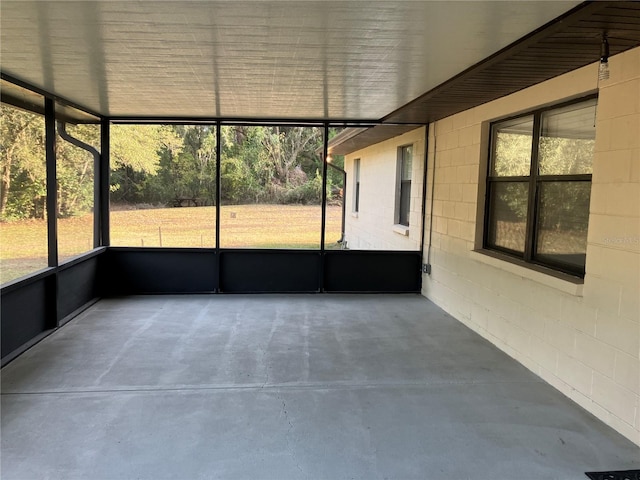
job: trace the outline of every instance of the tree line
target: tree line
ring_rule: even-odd
[[[111,163],[110,196],[112,204],[142,207],[168,207],[179,205],[179,200],[185,198],[196,200],[198,205],[214,205],[216,200],[216,133],[213,125],[161,125],[117,124],[111,126],[110,159]],[[323,129],[318,127],[258,126],[230,125],[221,127],[220,190],[222,204],[260,203],[305,204],[322,202],[322,159]],[[2,104],[0,131],[0,219],[4,221],[46,217],[46,190],[45,137],[43,116]],[[93,209],[93,156],[57,136],[56,147],[58,217],[67,217],[82,214]],[[69,134],[100,150],[100,127],[94,123],[67,126]],[[338,171],[328,169],[328,197],[338,197],[343,179]],[[339,157],[333,163],[341,168],[343,159]],[[337,132],[331,129],[330,137]]]

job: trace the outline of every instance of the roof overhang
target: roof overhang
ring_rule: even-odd
[[[494,100],[598,61],[600,57],[603,34],[607,36],[611,56],[640,45],[640,2],[619,1],[605,2],[585,3],[547,24],[424,94],[383,118],[382,123],[390,125],[389,136],[393,134],[395,124],[427,124]],[[335,151],[349,153],[377,142],[382,135],[364,130],[354,135],[344,134],[349,139],[342,145],[339,138],[333,138],[330,147]]]
[[[338,155],[346,155],[351,153],[398,136],[421,127],[421,125],[389,125],[382,124],[371,127],[347,128],[330,140],[328,148],[329,154]]]

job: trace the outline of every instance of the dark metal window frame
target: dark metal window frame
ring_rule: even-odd
[[[358,214],[360,203],[360,178],[361,164],[361,160],[361,158],[354,159],[354,189],[353,212]]]
[[[598,96],[595,94],[537,109],[491,122],[490,127],[489,155],[487,165],[483,241],[483,248],[496,251],[513,257],[530,264],[546,267],[574,276],[584,278],[585,273],[584,268],[579,268],[536,255],[540,204],[539,192],[543,183],[572,182],[592,182],[592,174],[548,175],[539,175],[539,145],[541,133],[541,121],[543,113],[596,99],[596,108]],[[528,183],[527,214],[525,232],[525,244],[524,253],[499,246],[491,244],[489,240],[490,223],[489,219],[494,206],[491,201],[492,185],[499,183],[508,183],[511,182]],[[494,151],[496,135],[495,130],[496,126],[507,121],[523,118],[528,116],[533,116],[532,144],[530,158],[530,171],[528,176],[504,176],[500,177],[491,175],[494,159]]]
[[[397,152],[397,164],[396,187],[397,191],[396,200],[396,204],[395,223],[406,227],[410,227],[409,215],[410,217],[410,205],[411,187],[412,179],[407,180],[403,180],[402,175],[404,169],[405,153],[409,147],[413,148],[413,144],[406,144],[398,147]],[[403,206],[406,202],[403,202],[403,190],[409,197],[407,207],[407,211],[403,213]],[[413,150],[411,153],[412,167],[413,169]]]

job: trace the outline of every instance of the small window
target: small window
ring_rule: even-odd
[[[412,153],[413,145],[400,147],[398,157],[398,189],[396,213],[396,223],[409,227],[409,222],[411,191],[412,161]]]
[[[539,111],[513,119],[493,124],[491,130],[491,156],[487,184],[487,202],[484,247],[503,252],[529,262],[543,265],[571,274],[584,276],[585,266],[592,165],[595,140],[594,122],[596,103],[594,99]]]
[[[359,212],[359,207],[360,185],[360,159],[354,159],[354,187],[353,208],[353,212],[355,213]]]

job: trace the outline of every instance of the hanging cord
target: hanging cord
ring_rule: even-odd
[[[606,34],[603,34],[601,46],[600,61],[598,66],[597,87],[598,92],[600,88],[600,82],[603,80],[609,80],[610,74],[608,62],[610,54],[608,39]],[[594,112],[594,119],[593,124],[594,128],[596,127],[597,115],[597,106]]]

